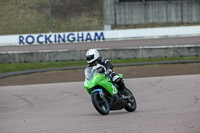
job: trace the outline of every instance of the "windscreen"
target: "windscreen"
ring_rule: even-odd
[[[95,66],[91,67],[87,67],[85,71],[85,80],[90,81],[95,73],[103,73],[107,70],[106,69],[103,65],[98,64]]]

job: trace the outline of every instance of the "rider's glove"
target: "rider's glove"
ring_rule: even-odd
[[[109,69],[107,71],[106,69],[105,75],[108,76],[113,72],[111,71],[113,70]]]

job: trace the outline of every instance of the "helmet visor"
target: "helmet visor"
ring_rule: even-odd
[[[87,61],[91,61],[90,60],[94,59],[94,55],[87,55],[86,57]]]

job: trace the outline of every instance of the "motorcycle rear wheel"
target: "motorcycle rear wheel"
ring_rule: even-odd
[[[98,112],[103,115],[108,115],[110,111],[110,109],[107,99],[103,96],[101,97],[99,93],[100,92],[94,92],[91,94],[91,98],[93,105]]]
[[[125,108],[125,110],[127,110],[129,112],[134,112],[136,110],[137,106],[136,100],[134,96],[130,90],[128,88],[127,90],[132,97],[132,99],[130,103],[129,101]]]

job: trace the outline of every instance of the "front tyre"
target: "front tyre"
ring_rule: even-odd
[[[95,93],[94,91],[91,95],[91,99],[93,104],[95,108],[100,114],[105,115],[109,114],[110,108],[107,100],[104,96],[100,96],[99,92],[97,90]]]
[[[137,107],[136,100],[134,96],[130,90],[128,88],[127,90],[128,92],[130,97],[131,97],[125,108],[125,110],[127,110],[129,112],[134,112],[135,111]]]

